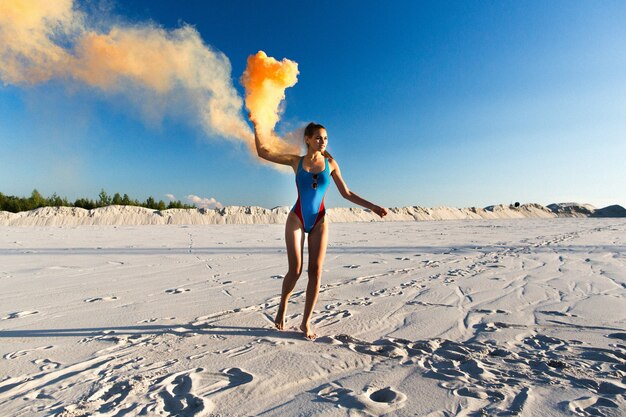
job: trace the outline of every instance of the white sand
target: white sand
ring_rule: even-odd
[[[286,263],[282,225],[0,227],[0,416],[88,416],[182,415],[345,416],[368,415],[433,416],[518,415],[527,416],[593,415],[620,416],[626,408],[626,219],[528,219],[514,220],[332,224],[322,291],[313,317],[319,340],[308,342],[295,330],[277,332],[272,325]],[[306,277],[301,277],[288,310],[288,327],[295,329],[302,315]]]

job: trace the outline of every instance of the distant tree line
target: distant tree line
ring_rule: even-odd
[[[25,197],[7,196],[0,192],[0,211],[6,211],[16,213],[22,211],[27,211],[43,207],[79,207],[87,210],[112,205],[138,206],[156,210],[162,210],[175,208],[186,209],[195,208],[195,206],[182,203],[180,200],[176,201],[171,201],[167,204],[162,200],[157,201],[151,196],[142,202],[136,199],[132,199],[126,194],[122,195],[115,193],[112,197],[103,190],[99,194],[98,199],[94,200],[86,198],[79,198],[72,202],[68,201],[66,197],[59,197],[55,192],[47,198],[43,196],[35,188],[32,192],[30,197]]]

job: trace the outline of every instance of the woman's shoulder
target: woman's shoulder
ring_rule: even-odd
[[[328,159],[327,157],[328,167],[331,174],[335,171],[339,169],[339,165],[337,161],[337,160],[332,157],[329,157]]]

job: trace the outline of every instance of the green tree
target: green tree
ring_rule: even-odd
[[[156,209],[157,207],[155,199],[151,196],[149,196],[146,201],[144,206],[151,209]]]
[[[103,188],[99,194],[99,198],[97,202],[97,206],[99,207],[103,207],[111,205],[111,197],[106,193],[104,189]]]
[[[179,200],[175,200],[177,201],[170,201],[167,208],[170,209],[179,209],[186,208],[184,204]]]
[[[96,201],[86,198],[78,198],[72,203],[68,201],[66,197],[61,197],[54,193],[48,198],[43,197],[39,191],[35,189],[28,198],[22,197],[10,196],[0,193],[0,211],[17,212],[35,209],[40,207],[53,206],[59,207],[64,206],[84,208],[88,210],[113,204],[120,205],[141,206],[156,210],[164,210],[169,208],[190,209],[194,209],[193,205],[184,204],[180,200],[172,201],[168,204],[161,200],[157,202],[152,196],[148,197],[144,203],[136,199],[131,199],[126,193],[122,196],[116,192],[112,198],[102,189]]]
[[[96,206],[95,202],[92,200],[84,198],[79,198],[74,202],[74,206],[76,207],[83,208],[89,210],[94,209]]]
[[[26,210],[32,210],[40,207],[44,207],[46,202],[44,197],[37,191],[39,190],[34,189],[31,194],[31,196],[29,200],[28,198]]]
[[[3,210],[15,213],[25,210],[25,202],[24,204],[25,199],[12,196],[3,196],[2,206],[2,210]]]
[[[19,211],[19,201],[16,197],[12,196],[5,196],[4,194],[0,193],[0,210],[4,211],[13,212],[15,213]]]
[[[47,204],[45,205],[58,207],[65,206],[70,206],[70,205],[66,198],[62,198],[60,197],[55,193],[53,193],[47,200]]]

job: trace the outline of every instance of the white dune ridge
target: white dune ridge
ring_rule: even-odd
[[[311,321],[319,338],[311,343],[297,328],[303,312],[306,274],[299,280],[288,307],[286,331],[277,331],[273,324],[286,265],[283,224],[225,225],[2,227],[0,243],[0,415],[13,416],[288,416],[308,415],[419,416],[622,416],[626,405],[626,219],[564,218],[560,219],[503,219],[472,221],[337,223],[332,226],[319,298]]]
[[[170,209],[161,211],[140,207],[114,205],[90,210],[72,207],[45,207],[26,212],[14,213],[0,211],[0,225],[9,226],[66,226],[89,225],[142,225],[173,224],[177,225],[214,224],[277,224],[284,223],[290,210],[287,206],[270,209],[254,206],[230,206],[212,209]],[[445,207],[427,208],[416,206],[389,209],[389,214],[382,221],[421,221],[444,220],[501,219],[576,217],[588,217],[602,212],[589,204],[583,205],[575,203],[561,203],[547,207],[537,204],[507,205],[497,205],[484,208],[461,208]],[[363,222],[380,221],[381,219],[371,211],[359,208],[331,208],[326,210],[330,222]],[[619,217],[625,209],[619,206],[610,206],[619,208],[614,214],[606,217]]]

